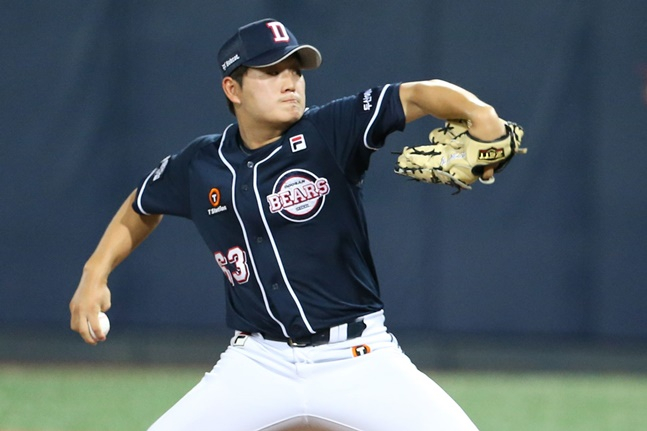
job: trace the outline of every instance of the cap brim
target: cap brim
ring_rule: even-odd
[[[313,46],[309,45],[300,45],[280,52],[271,52],[272,60],[267,59],[268,55],[264,55],[258,58],[250,60],[244,63],[245,66],[258,68],[271,66],[279,63],[292,55],[297,54],[300,60],[302,69],[315,69],[319,67],[322,61],[321,53]]]

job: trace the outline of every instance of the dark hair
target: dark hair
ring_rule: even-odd
[[[243,77],[249,68],[241,65],[232,72],[230,76],[234,81],[238,83],[242,89],[243,83]],[[230,112],[235,116],[235,112],[233,103],[226,97],[227,106]]]

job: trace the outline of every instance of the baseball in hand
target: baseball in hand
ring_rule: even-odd
[[[101,312],[98,314],[98,318],[101,330],[102,331],[104,336],[108,336],[107,335],[110,329],[110,322],[108,317],[105,313]],[[97,339],[97,337],[92,329],[92,328],[89,321],[87,322],[90,335],[95,339]]]

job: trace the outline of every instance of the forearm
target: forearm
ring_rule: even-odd
[[[105,333],[97,339],[90,334],[88,324],[92,325],[95,335],[99,330],[98,311],[107,311],[111,305],[111,296],[107,281],[110,274],[156,227],[162,219],[162,215],[143,216],[136,213],[131,207],[136,194],[134,191],[124,202],[109,224],[97,247],[84,266],[82,277],[69,305],[71,316],[70,325],[72,330],[78,332],[87,343],[92,344],[105,340]]]
[[[95,250],[84,266],[84,276],[89,276],[105,282],[110,273],[155,229],[162,219],[161,215],[144,216],[137,213],[131,208],[136,192],[133,192],[124,202],[112,219]]]
[[[462,119],[469,120],[472,126],[470,132],[481,139],[488,140],[496,139],[505,133],[505,129],[495,109],[470,92],[453,84],[439,80],[402,83],[400,91],[400,95],[407,123],[413,121],[424,116],[430,115],[440,119]]]

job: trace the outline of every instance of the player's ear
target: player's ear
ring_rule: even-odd
[[[234,104],[240,104],[240,92],[241,88],[239,84],[235,80],[229,76],[222,79],[222,88],[224,93],[228,100]]]

